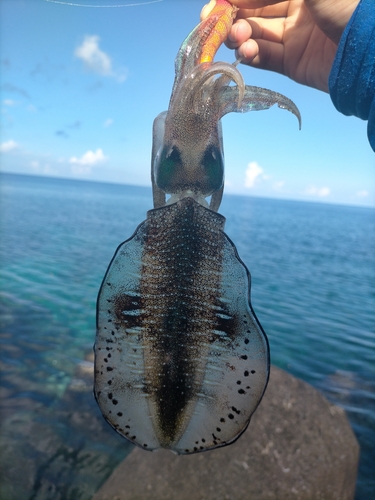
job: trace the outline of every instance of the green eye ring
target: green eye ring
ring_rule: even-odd
[[[171,185],[176,173],[181,170],[181,165],[182,163],[179,149],[175,146],[165,146],[162,150],[160,155],[160,159],[157,166],[156,173],[156,182],[159,188],[163,189],[165,192],[169,192]]]
[[[207,176],[207,182],[211,190],[217,190],[222,186],[224,174],[224,168],[223,157],[221,151],[215,145],[210,145],[205,151],[202,160],[202,165],[205,172]]]

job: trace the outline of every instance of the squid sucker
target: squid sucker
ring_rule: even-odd
[[[151,167],[154,207],[132,236],[118,247],[104,277],[97,300],[97,331],[95,345],[95,397],[106,420],[121,435],[146,450],[169,449],[178,454],[190,454],[232,444],[245,430],[265,391],[269,375],[269,348],[267,338],[252,308],[250,300],[250,275],[232,242],[224,232],[225,218],[218,213],[224,187],[224,161],[221,119],[226,113],[268,109],[275,104],[292,112],[300,120],[300,114],[294,103],[280,94],[264,89],[245,85],[236,65],[212,61],[216,51],[229,31],[237,10],[226,0],[218,0],[209,14],[186,38],[177,55],[175,66],[176,75],[168,110],[154,120]]]

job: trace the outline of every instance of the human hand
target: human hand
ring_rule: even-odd
[[[357,5],[360,0],[291,0],[287,1],[271,0],[229,0],[240,8],[226,43],[228,47],[237,49],[237,56],[243,58],[241,62],[258,68],[270,70],[284,74],[299,83],[313,87],[327,92],[329,75],[341,35]]]

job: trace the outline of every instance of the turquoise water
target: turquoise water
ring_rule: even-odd
[[[103,421],[92,395],[92,348],[95,332],[95,300],[104,272],[118,244],[129,237],[151,207],[151,192],[148,188],[2,174],[0,178],[1,202],[0,283],[1,361],[1,499],[88,499],[132,448]],[[361,446],[361,457],[356,500],[375,498],[375,263],[375,209],[229,196],[225,196],[220,212],[227,217],[226,230],[252,274],[252,300],[254,308],[269,338],[272,362],[319,388],[329,398],[345,408]]]

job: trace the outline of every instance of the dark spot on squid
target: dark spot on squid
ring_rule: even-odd
[[[113,394],[111,393],[108,394],[108,399],[112,400],[113,396]]]
[[[115,399],[112,400],[113,405],[117,405],[118,403],[119,402]]]
[[[255,370],[251,370],[251,373],[254,374],[257,372]]]
[[[136,297],[132,297],[128,295],[124,294],[118,294],[114,299],[115,309],[114,307],[114,312],[116,316],[119,321],[123,321],[125,315],[128,322],[133,326],[138,325],[139,321],[139,316],[131,313],[138,310],[141,308],[141,299]]]
[[[225,419],[223,417],[222,419],[221,417],[220,422],[225,423]]]
[[[237,393],[241,394],[245,394],[245,391],[242,389],[241,389],[237,391],[239,392]]]
[[[120,417],[124,415],[123,414],[122,412],[118,412],[117,415],[118,416]]]
[[[216,428],[217,432],[221,432],[221,428],[218,427]]]
[[[245,344],[248,344],[249,343],[249,339],[247,338],[245,338],[244,341]]]
[[[228,418],[230,419],[234,419],[234,415],[232,414],[228,414]]]
[[[248,356],[247,355],[243,355],[242,354],[241,359],[246,360],[248,359]]]
[[[108,380],[107,383],[109,385],[113,384],[112,383],[112,380]]]
[[[113,368],[111,367],[107,367],[107,371],[113,371]]]
[[[239,411],[241,410],[237,410],[236,407],[232,406],[232,411],[233,411],[238,414],[242,413]]]
[[[244,375],[246,378],[249,374],[249,373],[246,369],[246,371],[244,371]]]
[[[216,341],[218,340],[225,343],[228,339],[234,340],[238,331],[238,320],[236,316],[231,316],[230,312],[225,308],[222,303],[219,302],[218,304],[221,308],[220,315],[216,315],[216,324],[215,328],[220,331],[225,332],[226,336],[215,336],[214,340]]]
[[[241,381],[239,379],[237,382],[237,385],[241,385]]]

